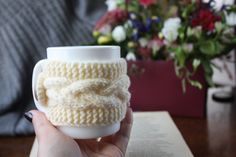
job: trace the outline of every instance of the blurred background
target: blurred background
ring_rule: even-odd
[[[207,53],[201,48],[197,49],[203,51],[212,64],[213,70],[212,80],[215,86],[211,87],[206,82],[204,70],[200,69],[199,75],[193,78],[186,86],[186,93],[183,92],[183,81],[176,77],[176,69],[180,69],[180,74],[184,73],[179,65],[182,58],[177,56],[178,52],[174,50],[184,49],[180,43],[181,35],[173,41],[168,41],[164,30],[151,27],[151,32],[146,31],[138,34],[139,29],[137,27],[147,24],[146,19],[141,21],[137,15],[134,20],[132,14],[138,9],[147,9],[147,3],[152,2],[154,6],[156,1],[129,0],[55,0],[51,1],[45,0],[34,1],[30,0],[0,0],[0,113],[0,156],[20,156],[24,156],[29,153],[34,137],[34,131],[31,123],[22,118],[25,112],[35,108],[32,95],[31,83],[32,71],[35,64],[40,60],[46,58],[46,47],[89,45],[97,44],[102,45],[119,45],[126,48],[124,57],[128,60],[129,69],[132,85],[130,90],[133,96],[131,101],[131,105],[135,111],[155,111],[166,110],[170,112],[177,126],[180,130],[191,149],[196,156],[227,156],[232,157],[236,155],[234,148],[235,143],[236,115],[235,91],[236,79],[235,55],[234,44],[231,52],[226,55],[222,55],[211,60]],[[129,7],[135,10],[127,11],[124,16],[119,14],[108,14],[122,19],[117,23],[111,23],[112,27],[107,30],[101,29],[101,21],[110,23],[113,19],[109,18],[104,18],[111,9],[125,9],[127,3],[133,3],[134,6],[138,4],[138,8],[133,7]],[[196,13],[203,8],[214,6],[224,10],[229,4],[234,4],[233,0],[195,0],[194,4],[203,3],[204,7],[196,9]],[[125,28],[131,21],[132,33],[127,33],[124,40],[118,30],[118,37],[113,32],[116,27],[121,25]],[[160,20],[160,28],[164,27],[167,19],[152,16],[148,20],[152,21],[151,25]],[[191,59],[191,65],[200,61],[195,58],[194,49],[191,53],[180,51]],[[168,8],[168,5],[175,5],[177,1],[167,1],[163,0],[157,2]],[[157,57],[153,50],[156,43],[161,44],[163,49],[158,49],[161,55]],[[191,6],[189,8],[195,10],[191,0],[181,0],[181,5]],[[176,16],[181,12],[183,8],[187,9],[188,7],[179,7],[182,8],[178,10],[172,9],[170,18]],[[190,85],[201,86],[193,79],[197,79],[203,85],[202,91]],[[173,45],[165,50],[173,50],[170,54],[165,53],[164,49],[169,45]],[[194,12],[190,19],[188,15],[186,18],[191,20],[198,17]],[[150,48],[147,43],[150,41],[155,42],[154,46]],[[150,6],[154,13],[160,8]],[[102,43],[98,41],[100,36],[105,37]],[[152,36],[156,31],[163,33]],[[159,62],[153,60],[166,58]],[[213,16],[225,15],[223,10],[223,14],[216,14]],[[236,23],[236,15],[233,19],[233,23]],[[232,40],[236,36],[231,33]],[[210,12],[215,13],[211,7]],[[210,20],[207,16],[204,20]],[[204,36],[209,35],[208,31]],[[184,68],[190,65],[185,64]],[[231,11],[236,11],[233,7]],[[184,17],[179,18],[183,21]],[[173,67],[178,64],[177,68]],[[141,35],[136,39],[137,35]],[[142,37],[146,38],[139,40]]]

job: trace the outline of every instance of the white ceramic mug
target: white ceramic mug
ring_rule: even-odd
[[[82,61],[84,62],[88,61],[90,62],[103,61],[107,61],[116,60],[120,58],[120,47],[118,46],[74,46],[68,47],[70,46],[66,47],[51,47],[47,48],[47,59],[42,60],[37,63],[34,68],[33,73],[32,80],[32,84],[33,96],[36,107],[41,111],[45,113],[47,112],[47,107],[39,103],[37,99],[36,92],[36,84],[38,76],[42,71],[44,64],[47,60],[54,60],[70,62],[78,62]],[[64,133],[73,138],[87,139],[92,138],[102,137],[105,136],[110,135],[118,131],[120,127],[120,122],[106,126],[83,126],[79,127],[63,126],[58,126],[56,127]]]

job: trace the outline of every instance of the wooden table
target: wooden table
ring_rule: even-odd
[[[236,101],[229,103],[219,103],[212,100],[212,95],[215,91],[219,91],[219,89],[211,89],[208,91],[207,110],[207,116],[205,119],[185,118],[175,117],[173,118],[175,122],[194,155],[197,157],[236,157]],[[235,92],[234,90],[236,100],[236,89]]]
[[[210,89],[208,93],[207,110],[207,118],[193,118],[173,117],[174,120],[184,137],[191,150],[196,157],[232,157],[236,156],[236,103],[220,103],[214,102],[211,98],[212,93],[219,89]],[[24,157],[28,156],[35,136],[29,136],[27,137],[0,137],[0,157],[8,156],[9,157]]]

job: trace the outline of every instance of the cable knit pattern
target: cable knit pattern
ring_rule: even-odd
[[[55,125],[80,126],[86,126],[97,125],[101,126],[111,124],[118,122],[124,118],[126,109],[126,106],[130,99],[130,94],[128,90],[130,83],[129,77],[127,75],[127,65],[125,59],[118,59],[120,60],[109,62],[92,62],[70,63],[59,61],[47,60],[43,68],[43,72],[39,74],[36,87],[37,98],[40,104],[47,106],[48,110],[46,114],[49,120]]]

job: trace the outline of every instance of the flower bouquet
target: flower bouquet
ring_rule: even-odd
[[[205,78],[209,85],[213,85],[212,80],[213,70],[211,60],[216,57],[226,54],[231,50],[236,42],[236,38],[234,34],[234,27],[236,24],[236,7],[233,0],[224,0],[180,0],[176,1],[166,0],[107,0],[108,11],[105,14],[97,23],[94,29],[93,34],[96,40],[95,44],[106,45],[120,45],[122,50],[122,57],[124,57],[128,60],[171,60],[174,62],[176,75],[181,79],[183,89],[185,92],[186,83],[190,83],[192,85],[201,89],[202,85],[198,80],[194,80],[192,77],[199,68],[201,66],[204,70]]]

